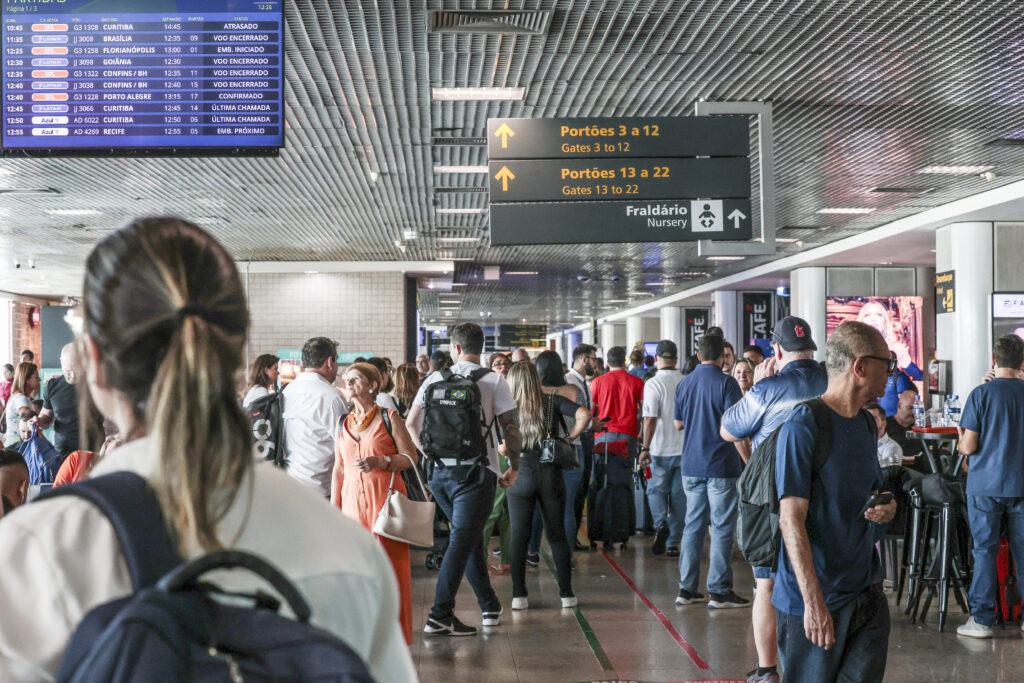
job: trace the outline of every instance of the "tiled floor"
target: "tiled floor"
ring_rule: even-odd
[[[578,552],[574,588],[580,602],[579,613],[558,608],[558,592],[551,572],[545,564],[528,572],[530,610],[511,612],[511,580],[506,576],[491,579],[506,609],[501,626],[470,638],[424,637],[419,631],[432,603],[435,573],[424,568],[421,554],[414,554],[413,575],[417,634],[412,649],[422,682],[489,682],[569,683],[587,681],[742,681],[756,659],[750,624],[750,610],[709,611],[705,605],[674,607],[678,573],[675,559],[649,555],[649,539],[635,536],[628,549],[605,557],[601,552]],[[1019,628],[1008,627],[989,642],[956,637],[955,628],[964,618],[954,603],[944,634],[937,631],[933,611],[925,625],[914,625],[894,606],[886,681],[909,683],[920,681],[1024,682],[1024,639]],[[459,594],[457,612],[463,621],[479,627],[480,615],[470,587],[465,581]],[[750,569],[737,554],[733,563],[737,593],[750,598],[753,584]],[[689,647],[692,656],[614,568],[609,558],[629,577]],[[589,642],[583,627],[593,629]]]

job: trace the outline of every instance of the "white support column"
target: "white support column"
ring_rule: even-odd
[[[594,336],[592,327],[588,326],[586,329],[582,330],[582,343],[593,345],[594,343]]]
[[[993,224],[988,222],[952,223],[936,231],[936,270],[940,272],[953,270],[955,274],[955,312],[936,315],[937,358],[952,361],[953,393],[960,396],[961,402],[965,401],[971,390],[980,383],[981,376],[991,366],[991,297],[993,286],[994,245]]]
[[[643,317],[639,315],[626,317],[626,338],[625,343],[627,354],[628,355],[637,343],[644,341],[644,321]]]
[[[682,327],[682,308],[674,306],[665,306],[660,309],[660,339],[667,339],[673,341],[681,349],[683,344]]]
[[[610,348],[614,346],[625,346],[626,342],[626,331],[625,326],[613,323],[603,323],[600,329],[600,346],[605,352]]]
[[[927,365],[934,356],[936,347],[936,314],[935,283],[936,268],[923,266],[915,268],[915,274],[916,294],[923,297],[922,317],[924,362],[925,366],[921,370],[925,377],[922,390],[926,405],[930,403],[927,376]],[[961,396],[964,401],[967,397]]]
[[[826,269],[822,267],[807,267],[794,270],[790,274],[791,302],[791,314],[805,320],[811,328],[812,337],[818,348],[814,358],[819,361],[824,360],[826,337]]]
[[[726,340],[731,342],[735,348],[742,348],[743,344],[738,345],[740,332],[739,323],[739,291],[720,290],[712,293],[713,310],[712,315],[712,325],[722,328]]]

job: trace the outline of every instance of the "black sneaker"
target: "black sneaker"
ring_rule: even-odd
[[[527,565],[535,567],[539,566],[540,562],[540,556],[536,552],[531,554],[527,554],[525,561]]]
[[[675,604],[679,606],[704,602],[705,600],[704,596],[701,594],[689,591],[685,589],[680,589],[678,596],[675,600]]]
[[[669,532],[669,528],[667,522],[662,521],[657,527],[655,533],[655,539],[651,548],[652,554],[659,556],[664,554],[666,550],[666,544]]]
[[[750,601],[740,597],[730,590],[728,593],[711,593],[711,598],[708,603],[708,609],[728,609],[749,607]]]
[[[453,615],[450,622],[446,623],[429,617],[424,629],[424,633],[429,635],[469,636],[477,634],[477,628],[465,625]]]
[[[495,611],[484,611],[482,614],[482,626],[487,627],[496,627],[500,625],[500,618],[503,612],[503,608],[499,606],[499,610]]]
[[[680,551],[679,547],[670,547],[672,546],[666,548],[666,556],[671,557],[677,557],[680,555]]]

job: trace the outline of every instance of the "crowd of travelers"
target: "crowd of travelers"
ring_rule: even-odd
[[[580,605],[573,583],[576,551],[624,549],[640,526],[634,488],[649,467],[644,493],[652,521],[651,554],[678,558],[678,607],[705,603],[709,609],[751,608],[757,662],[747,681],[828,681],[880,681],[884,675],[890,624],[877,547],[898,507],[875,497],[885,486],[882,468],[920,460],[920,444],[908,439],[916,393],[876,328],[851,320],[832,331],[819,364],[811,327],[799,317],[783,317],[771,333],[770,346],[732,347],[719,328],[711,328],[689,356],[665,338],[651,357],[642,350],[577,344],[566,363],[556,351],[484,354],[482,327],[466,322],[450,328],[451,347],[397,366],[377,355],[340,366],[337,341],[313,337],[302,346],[300,372],[282,388],[277,355],[263,353],[251,363],[241,392],[235,379],[247,341],[248,311],[238,271],[224,248],[197,226],[177,219],[141,219],[101,241],[87,261],[82,305],[70,319],[76,340],[60,352],[61,373],[48,380],[39,406],[40,371],[30,350],[5,368],[0,393],[4,413],[0,481],[5,518],[0,523],[0,551],[9,559],[0,586],[0,679],[47,680],[81,662],[78,628],[150,586],[139,577],[180,563],[255,567],[260,561],[221,554],[226,550],[269,561],[300,599],[295,615],[345,644],[339,648],[378,681],[416,680],[409,648],[417,626],[428,636],[474,636],[480,629],[455,615],[456,593],[467,578],[486,630],[500,626],[505,611],[491,577],[510,574],[515,612],[548,605],[529,602],[527,568],[538,565],[545,535],[563,610]],[[995,563],[1004,519],[1015,556],[1024,559],[1024,464],[1014,450],[1024,406],[1024,341],[1011,335],[995,341],[993,375],[969,396],[960,425],[960,451],[971,456],[966,500],[975,547],[970,619],[957,630],[964,637],[991,638],[996,606]],[[417,521],[401,500],[434,506],[450,527],[428,617],[416,625],[412,606],[411,540],[401,533]],[[744,493],[750,485],[769,491],[778,531],[761,533]],[[269,464],[252,457],[257,423],[276,420],[282,448]],[[737,543],[753,566],[754,601],[734,591],[733,558]],[[221,571],[216,583],[236,596],[251,593],[252,582]],[[136,511],[118,509],[103,482],[116,482]],[[147,520],[150,540],[132,538],[124,519]],[[235,668],[237,654],[212,648],[209,655]],[[705,538],[711,533],[705,586],[699,585]],[[37,460],[40,452],[55,453],[53,477]],[[27,507],[33,485],[54,488]],[[157,559],[139,560],[139,542]]]

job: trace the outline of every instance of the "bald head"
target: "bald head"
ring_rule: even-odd
[[[77,355],[75,347],[73,343],[69,343],[62,348],[60,355],[60,362],[63,374],[66,380],[70,385],[75,383],[77,367]]]
[[[865,356],[874,356],[880,358],[889,358],[889,350],[885,341],[880,332],[875,328],[867,324],[854,321],[848,321],[841,324],[828,339],[825,352],[826,360],[826,368],[830,379],[848,373],[857,358]]]

